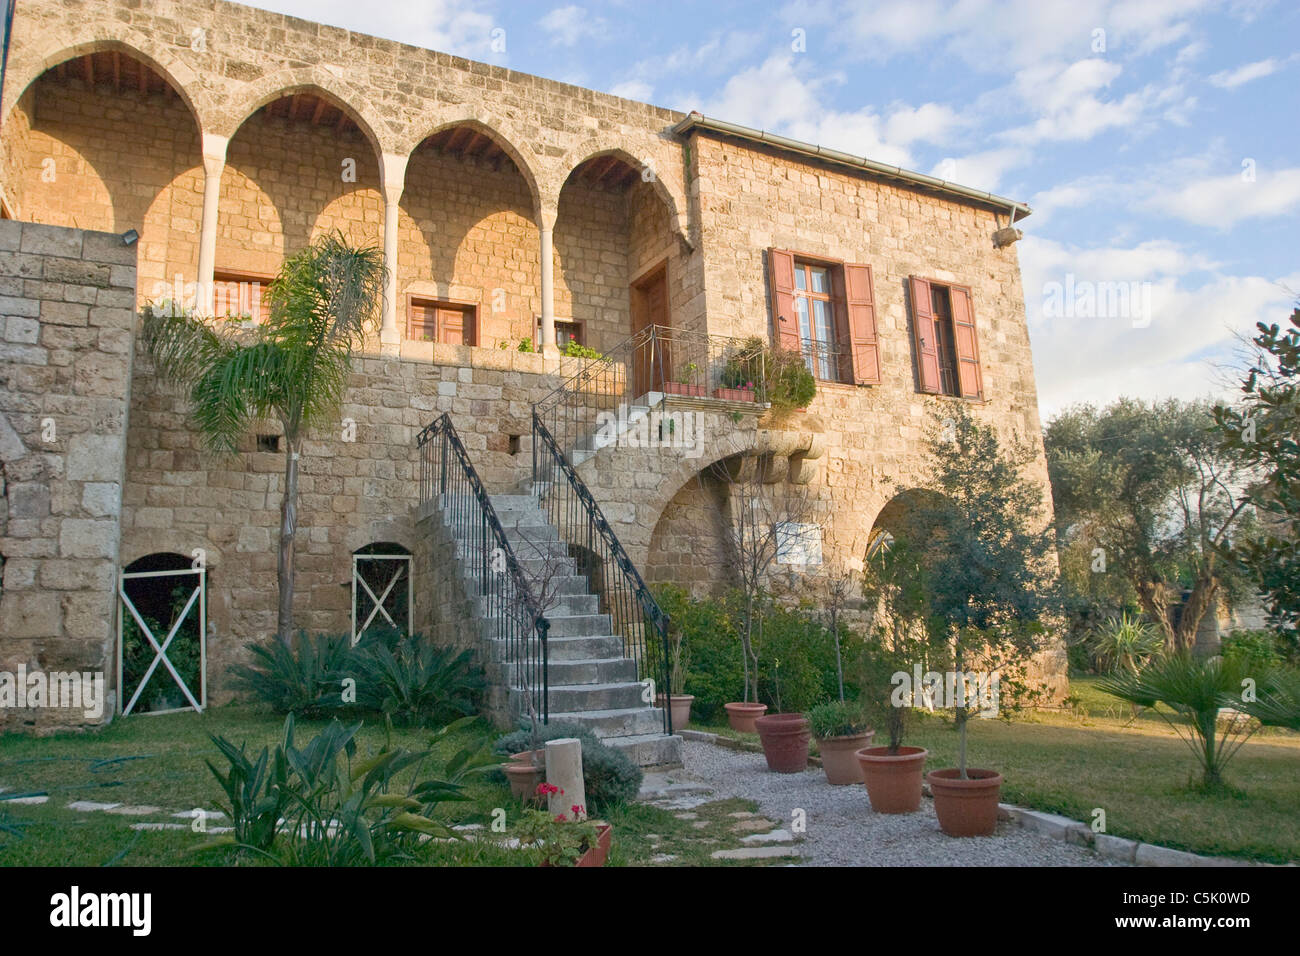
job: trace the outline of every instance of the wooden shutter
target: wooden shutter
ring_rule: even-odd
[[[460,345],[466,344],[465,333],[464,312],[458,308],[442,306],[437,309],[438,341],[445,344]]]
[[[422,300],[410,299],[408,303],[408,339],[416,341],[437,341],[437,335],[436,312],[432,304]]]
[[[863,264],[845,264],[843,268],[845,293],[844,304],[847,317],[847,337],[840,340],[849,352],[853,382],[860,385],[880,383],[880,361],[871,266]]]
[[[941,391],[938,352],[938,338],[932,308],[930,283],[927,279],[911,276],[909,282],[911,295],[914,331],[917,353],[918,375],[918,387],[923,392],[936,394]]]
[[[798,318],[794,306],[794,257],[791,252],[774,249],[769,249],[769,264],[775,344],[780,348],[799,351],[801,346]]]
[[[962,398],[982,399],[982,381],[972,303],[969,290],[959,287],[950,287],[950,294],[960,394]]]

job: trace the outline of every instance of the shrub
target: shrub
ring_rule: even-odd
[[[418,635],[404,635],[392,644],[382,639],[358,645],[352,656],[358,680],[357,704],[363,709],[380,712],[390,717],[395,724],[426,726],[440,724],[476,713],[485,682],[482,672],[474,666],[471,651],[436,647]]]
[[[341,680],[348,669],[351,655],[350,638],[348,634],[324,634],[310,635],[301,630],[289,646],[275,640],[266,645],[250,644],[246,646],[254,660],[253,666],[237,665],[231,669],[234,685],[249,691],[258,699],[270,705],[273,711],[280,714],[296,714],[299,718],[317,719],[335,712],[341,705]]]
[[[582,750],[584,784],[588,809],[600,813],[618,803],[630,801],[636,797],[642,782],[642,771],[622,752],[605,744],[590,731],[580,725],[559,723],[538,726],[538,747],[550,740],[574,737],[581,742]],[[531,729],[523,729],[501,736],[493,746],[493,752],[501,756],[533,749],[534,740]]]
[[[1125,611],[1120,617],[1109,620],[1096,629],[1090,641],[1090,646],[1100,672],[1107,673],[1121,670],[1135,672],[1149,659],[1163,649],[1164,641],[1163,636],[1158,629]]]
[[[838,698],[834,637],[808,609],[788,609],[767,604],[763,609],[756,632],[760,663],[760,699],[776,711],[803,712],[820,703]],[[855,654],[859,641],[846,629],[842,631],[842,651],[846,657]]]
[[[1222,638],[1221,653],[1224,658],[1240,664],[1247,670],[1265,670],[1285,664],[1286,649],[1275,632],[1268,630],[1237,630]]]
[[[587,359],[598,360],[603,359],[605,356],[596,349],[582,345],[573,339],[569,339],[566,343],[562,353],[565,357],[575,357]]]
[[[808,714],[813,736],[819,740],[834,737],[842,737],[860,734],[870,729],[870,722],[862,707],[856,702],[834,700],[823,703],[811,708]]]
[[[704,722],[723,717],[723,704],[741,699],[744,683],[742,652],[732,608],[723,600],[694,601],[685,589],[666,583],[655,588],[656,598],[661,607],[671,618],[673,627],[680,629],[682,639],[690,654],[684,686],[685,692],[695,697],[692,707],[695,718]]]
[[[389,628],[368,632],[354,648],[348,634],[299,634],[289,647],[276,640],[267,645],[248,645],[255,665],[233,667],[235,682],[279,713],[310,719],[326,717],[346,709],[389,715],[396,724],[434,725],[476,712],[485,681],[470,652],[436,647],[417,634],[403,634]],[[345,706],[342,697],[342,681],[348,677],[357,681],[356,705]]]

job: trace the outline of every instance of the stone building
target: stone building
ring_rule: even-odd
[[[0,204],[4,217],[38,225],[1,230],[0,446],[5,447],[0,535],[0,671],[64,665],[115,671],[118,624],[86,621],[114,604],[118,573],[181,572],[203,558],[209,695],[222,695],[225,668],[274,631],[276,542],[283,457],[271,425],[233,461],[210,457],[187,426],[183,400],[158,386],[137,341],[135,307],[166,298],[257,321],[265,288],[285,258],[328,229],[382,248],[389,269],[378,330],[355,368],[338,433],[312,435],[302,465],[296,620],[308,630],[348,630],[358,568],[376,553],[412,556],[414,623],[430,623],[440,558],[422,534],[416,433],[446,411],[489,492],[527,489],[533,476],[533,405],[550,408],[590,365],[620,385],[619,404],[641,410],[657,404],[692,413],[697,441],[691,449],[598,444],[572,459],[634,565],[648,581],[674,580],[700,589],[725,582],[716,494],[702,478],[717,461],[760,450],[770,484],[808,488],[824,563],[860,561],[872,529],[905,509],[905,490],[921,481],[927,408],[953,401],[1040,450],[1033,472],[1050,507],[1015,239],[1026,205],[869,160],[516,72],[218,0],[28,0],[18,5],[0,109]],[[714,398],[726,351],[748,336],[805,349],[819,386],[808,411],[776,419],[744,395]],[[671,328],[671,369],[645,359],[646,328]],[[1060,689],[1065,655],[1052,649],[1042,671]],[[559,353],[571,339],[604,356],[587,361]],[[57,441],[41,443],[41,421],[56,419]],[[693,373],[706,376],[697,389],[675,389]]]

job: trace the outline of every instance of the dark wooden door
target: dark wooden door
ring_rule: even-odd
[[[667,327],[670,323],[666,270],[662,268],[638,282],[631,289],[633,335],[652,325]],[[633,361],[633,397],[639,397],[650,391],[662,390],[663,383],[671,379],[671,364],[666,343],[661,337],[638,349]]]

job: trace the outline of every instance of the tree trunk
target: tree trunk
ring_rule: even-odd
[[[1218,580],[1213,576],[1207,574],[1198,579],[1184,604],[1181,616],[1175,634],[1175,644],[1178,649],[1189,650],[1195,646],[1197,631],[1206,613],[1213,607],[1218,588]]]
[[[286,647],[291,643],[293,628],[294,568],[299,455],[299,442],[286,434],[286,453],[285,482],[281,505],[281,520],[277,572],[279,595],[277,637]]]

